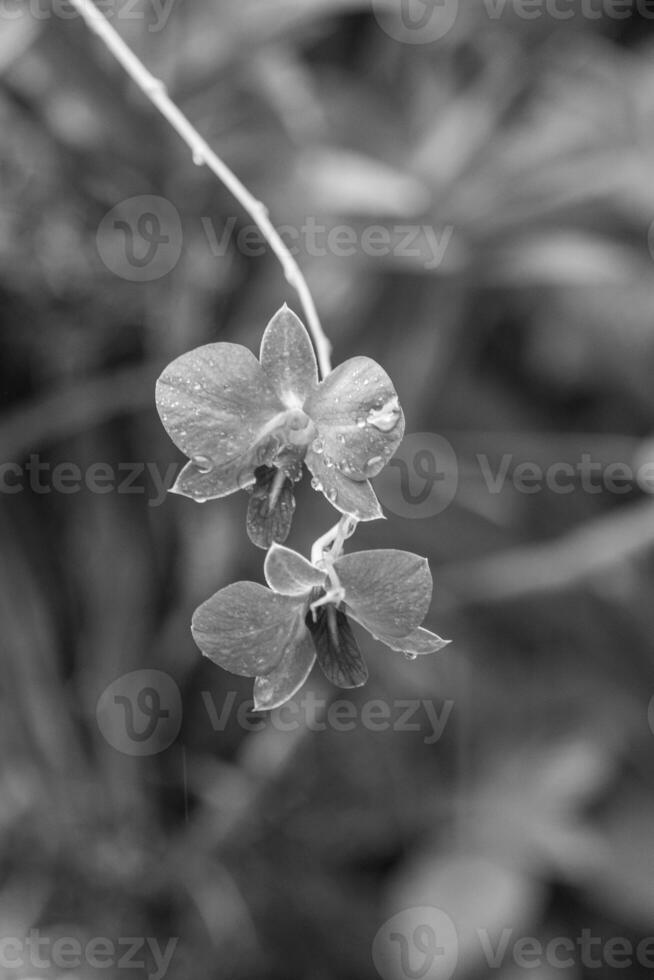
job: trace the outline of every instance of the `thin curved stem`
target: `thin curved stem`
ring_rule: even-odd
[[[301,270],[270,219],[267,208],[252,195],[236,175],[213,150],[168,95],[164,83],[152,75],[91,0],[70,0],[71,4],[78,12],[92,31],[97,34],[111,53],[147,98],[168,121],[192,152],[194,162],[199,166],[206,165],[230,192],[257,225],[280,263],[287,281],[299,297],[315,347],[321,373],[324,378],[331,370],[331,345],[322,328],[313,297]]]

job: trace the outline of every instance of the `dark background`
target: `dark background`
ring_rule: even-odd
[[[375,977],[371,943],[385,920],[407,906],[437,906],[453,918],[459,933],[459,978],[491,975],[500,980],[652,975],[647,966],[575,965],[488,968],[474,930],[514,930],[512,938],[592,935],[634,943],[654,934],[654,782],[648,705],[654,692],[654,507],[640,489],[521,493],[510,483],[493,495],[480,476],[478,453],[496,470],[503,454],[544,467],[582,457],[637,466],[654,458],[654,267],[647,240],[654,215],[654,31],[645,15],[586,17],[524,19],[509,9],[493,20],[482,3],[463,3],[454,29],[432,44],[404,44],[384,30],[367,3],[316,0],[176,0],[166,24],[153,31],[150,8],[112,21],[228,163],[268,206],[276,223],[300,227],[310,216],[327,225],[452,225],[453,235],[441,266],[427,270],[421,257],[299,254],[338,362],[357,353],[376,357],[394,379],[411,433],[439,433],[454,445],[460,465],[458,494],[441,513],[417,520],[382,493],[389,521],[360,527],[352,547],[400,547],[429,556],[437,587],[427,625],[455,641],[445,652],[413,663],[364,638],[370,682],[344,697],[360,709],[367,701],[421,699],[452,708],[441,739],[432,745],[424,712],[419,731],[324,730],[249,730],[251,684],[203,662],[187,628],[195,605],[234,579],[262,580],[262,554],[245,538],[245,494],[201,506],[171,495],[154,507],[152,482],[140,475],[134,492],[57,492],[47,482],[55,464],[156,464],[160,472],[182,461],[156,416],[153,384],[167,361],[198,344],[225,339],[257,348],[266,322],[284,300],[299,308],[272,256],[250,257],[232,241],[224,256],[213,255],[203,223],[250,222],[206,170],[194,167],[184,147],[77,18],[36,16],[36,6],[0,23],[0,459],[23,467],[38,454],[45,487],[0,493],[0,917],[3,936],[144,937],[178,940],[168,977],[318,980]],[[182,692],[175,742],[141,757],[108,743],[98,724],[95,705],[110,682],[138,670],[165,672]],[[120,256],[104,262],[98,228],[110,208],[141,194],[164,197],[181,216],[180,261],[152,281],[128,281]],[[333,512],[304,480],[290,544],[303,552],[333,523]],[[147,977],[151,967],[45,969],[26,962],[2,977]],[[219,710],[236,698],[222,731],[212,724],[207,699]],[[338,697],[314,674],[307,685],[319,698]]]

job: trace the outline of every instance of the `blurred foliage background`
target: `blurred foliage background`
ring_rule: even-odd
[[[654,690],[654,507],[644,493],[520,494],[510,487],[491,495],[474,460],[485,453],[496,471],[505,453],[546,466],[591,452],[594,459],[638,464],[654,458],[654,266],[647,239],[654,212],[654,31],[634,7],[627,18],[521,19],[510,8],[493,20],[482,3],[462,3],[454,29],[432,45],[404,45],[388,35],[362,0],[176,0],[162,29],[153,30],[153,8],[144,1],[113,22],[229,164],[268,206],[276,223],[300,227],[310,216],[328,226],[415,223],[454,228],[443,263],[431,270],[421,258],[299,255],[339,361],[360,352],[379,359],[396,383],[411,432],[440,432],[454,445],[460,462],[459,493],[438,517],[361,526],[354,547],[396,546],[429,555],[437,584],[428,626],[456,641],[443,654],[410,663],[367,640],[370,683],[350,700],[423,698],[452,709],[441,739],[431,745],[425,715],[421,731],[283,732],[268,721],[261,732],[238,723],[235,709],[250,698],[250,683],[203,663],[187,628],[194,606],[231,580],[261,578],[261,558],[244,534],[245,495],[200,506],[171,495],[158,507],[143,493],[0,494],[1,725],[0,808],[0,916],[3,936],[137,936],[179,939],[168,976],[278,980],[375,977],[370,945],[383,920],[409,905],[447,909],[459,928],[459,976],[597,978],[613,972],[609,965],[487,969],[474,930],[538,937],[594,935],[637,942],[654,931],[654,780],[648,706]],[[199,167],[78,19],[34,16],[34,9],[0,24],[0,365],[2,461],[59,463],[181,463],[154,412],[153,382],[167,360],[200,343],[230,339],[256,349],[267,319],[285,299],[296,306],[271,255],[212,254],[205,228],[249,223],[223,189]],[[166,671],[181,689],[184,709],[181,734],[167,750],[140,759],[115,750],[97,729],[95,705],[109,682],[140,668]],[[128,282],[104,266],[95,238],[102,217],[120,201],[142,194],[164,196],[182,216],[183,250],[175,270],[153,282]],[[305,553],[333,516],[304,480],[290,543]],[[87,963],[69,976],[144,977],[147,969],[95,970]],[[219,709],[236,698],[223,731],[212,725],[207,698]],[[336,696],[314,675],[308,685],[321,698]],[[651,974],[635,964],[628,976]]]

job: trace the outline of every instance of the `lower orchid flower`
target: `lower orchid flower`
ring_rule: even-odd
[[[280,545],[273,545],[266,557],[264,571],[268,587],[250,582],[238,582],[219,591],[196,610],[192,624],[193,636],[202,653],[218,665],[236,675],[254,677],[254,705],[257,710],[272,710],[289,700],[305,683],[316,660],[329,681],[341,688],[357,688],[366,682],[368,673],[350,622],[357,622],[383,644],[412,658],[441,650],[448,642],[421,626],[431,603],[433,584],[427,560],[399,550],[364,551],[313,564],[298,553]]]

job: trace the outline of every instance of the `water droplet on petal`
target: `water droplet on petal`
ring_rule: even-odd
[[[416,660],[418,655],[416,653],[406,652],[404,654],[405,659],[409,661],[413,661]]]
[[[212,460],[205,456],[196,456],[191,460],[200,473],[209,473],[213,468],[213,464]]]
[[[327,469],[330,469],[334,467],[334,461],[331,457],[326,455],[324,458],[324,462]]]
[[[323,488],[321,482],[314,476],[311,481],[311,487],[316,491],[321,492]]]
[[[325,494],[330,503],[333,504],[336,502],[338,495],[336,490],[332,488]]]
[[[367,422],[366,418],[361,418],[357,420],[357,425],[359,428],[363,428],[366,426]],[[345,441],[344,438],[343,441]]]
[[[312,444],[312,449],[315,453],[319,455],[323,453],[325,447],[324,442],[321,438],[316,438]]]
[[[367,423],[382,432],[391,432],[397,425],[401,416],[401,411],[397,396],[393,396],[385,405],[378,409],[372,409],[367,416]]]
[[[371,476],[376,474],[379,470],[380,466],[383,466],[384,461],[382,456],[376,456],[368,460],[365,465],[365,473]]]

